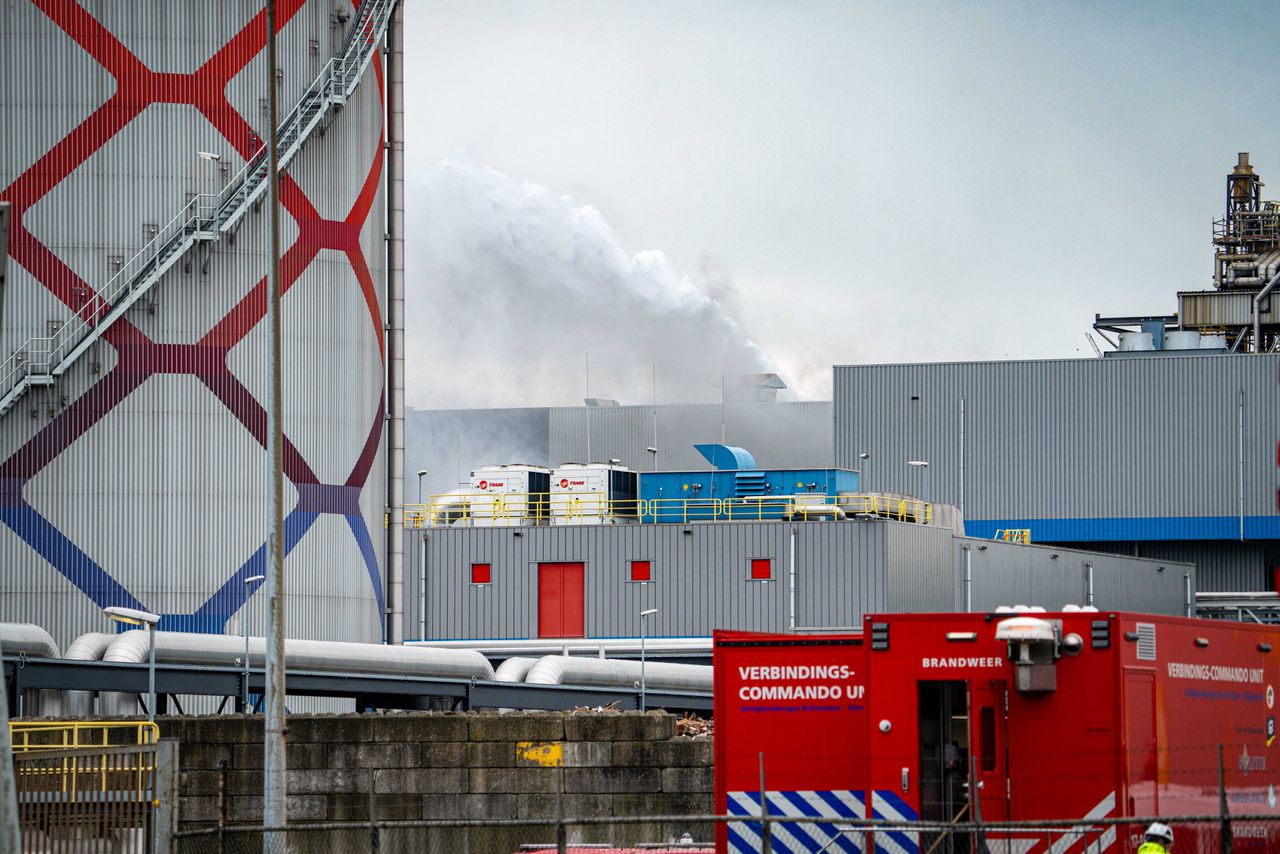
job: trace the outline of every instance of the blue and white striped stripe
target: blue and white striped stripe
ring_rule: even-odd
[[[865,810],[862,794],[847,790],[810,790],[806,791],[768,791],[767,797],[768,815],[819,818],[832,818],[831,822],[771,824],[772,851],[782,854],[816,854],[823,851],[861,854],[865,835],[861,832],[846,832],[848,826],[839,819],[861,819]],[[729,851],[739,854],[752,854],[761,850],[761,826],[759,820],[728,823]],[[761,808],[759,792],[740,791],[727,793],[727,810],[730,815],[760,817]]]
[[[891,790],[874,790],[872,794],[872,811],[871,818],[889,821],[909,822],[918,820],[918,813],[896,793]],[[876,854],[918,854],[920,847],[919,834],[915,832],[891,831],[877,831],[874,838]]]

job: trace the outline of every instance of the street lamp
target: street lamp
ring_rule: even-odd
[[[860,476],[859,485],[859,491],[863,492],[867,492],[866,481],[866,473],[871,455],[869,452],[862,452],[858,455],[860,462],[859,472]]]
[[[249,602],[253,591],[248,591],[243,608],[244,615],[242,620],[244,627],[245,655],[244,654],[242,689],[242,707],[246,709],[249,707],[249,692],[248,685],[250,673],[249,655],[250,657],[248,614]],[[254,575],[243,580],[247,590],[251,584],[259,584],[265,580],[265,575]]]
[[[646,709],[645,692],[645,654],[646,622],[645,618],[659,612],[657,608],[652,608],[644,610],[639,613],[641,630],[640,641],[641,639],[640,651],[641,655],[640,662],[640,709],[643,713]]]
[[[124,624],[137,626],[146,625],[149,633],[149,681],[147,706],[148,710],[148,720],[153,723],[155,719],[155,638],[156,626],[161,616],[149,612],[117,606],[110,606],[103,609],[105,615],[113,621]]]
[[[652,457],[652,471],[657,471],[658,448],[654,447],[646,447],[645,449]]]
[[[418,506],[413,519],[411,521],[413,527],[419,528],[424,526],[425,522],[425,507],[423,504],[423,478],[429,472],[424,469],[417,472],[418,486]]]
[[[929,462],[921,460],[910,460],[906,463],[911,467],[922,468],[924,472],[924,487],[922,495],[920,496],[922,500],[927,502],[929,499]]]

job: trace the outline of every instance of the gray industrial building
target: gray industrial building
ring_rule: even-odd
[[[862,470],[864,490],[908,493],[961,508],[969,535],[989,537],[1002,528],[1030,528],[1033,540],[1197,563],[1201,590],[1272,590],[1271,572],[1280,562],[1280,521],[1276,505],[1280,426],[1280,355],[1164,354],[1077,360],[836,366],[833,402],[713,405],[584,407],[410,413],[409,467],[433,457],[449,472],[443,484],[428,475],[427,493],[451,487],[471,468],[485,462],[529,462],[548,466],[570,460],[614,458],[637,470],[702,468],[708,464],[691,447],[694,442],[720,440],[722,415],[726,440],[751,450],[762,467],[833,465]],[[907,466],[909,460],[928,462],[928,468]],[[511,448],[527,450],[521,455],[503,456]]]
[[[773,630],[855,626],[865,612],[982,609],[1019,602],[1054,607],[1068,602],[1171,613],[1189,610],[1195,592],[1251,594],[1276,590],[1280,568],[1280,336],[1271,294],[1280,283],[1280,205],[1261,200],[1261,182],[1243,153],[1227,181],[1227,210],[1214,224],[1215,290],[1180,293],[1177,315],[1096,318],[1094,332],[1117,349],[1095,359],[835,366],[832,403],[768,403],[782,382],[771,375],[755,375],[755,394],[702,406],[622,406],[592,399],[585,408],[429,414],[424,421],[453,422],[456,479],[463,475],[462,423],[474,423],[481,439],[502,424],[504,447],[520,449],[522,457],[468,458],[467,469],[486,463],[615,460],[643,472],[704,470],[692,444],[713,441],[747,448],[762,468],[832,467],[858,470],[859,492],[917,496],[934,506],[953,505],[963,521],[963,537],[941,527],[875,520],[788,522],[432,528],[410,533],[409,633],[431,638],[635,635],[639,611],[654,606],[656,634],[705,634],[715,628]],[[427,445],[450,450],[449,436],[426,422]],[[1036,545],[995,541],[1010,531]]]
[[[726,522],[722,523],[541,526],[514,528],[430,528],[411,533],[407,633],[430,640],[565,637],[609,638],[639,635],[639,611],[657,607],[647,631],[653,636],[707,636],[716,628],[768,631],[858,627],[864,613],[964,610],[966,603],[976,611],[1017,604],[1057,607],[1072,604],[1183,615],[1195,584],[1195,568],[1189,564],[961,537],[946,528],[875,519],[838,522]]]
[[[1166,352],[1098,359],[835,367],[835,465],[852,467],[870,453],[863,479],[867,488],[904,491],[962,508],[967,534],[990,538],[998,529],[1030,529],[1032,540],[1196,563],[1200,591],[1255,591],[1272,589],[1271,569],[1280,564],[1280,517],[1277,513],[1277,443],[1280,438],[1280,355],[1193,354]],[[929,462],[928,468],[907,466],[907,460]]]

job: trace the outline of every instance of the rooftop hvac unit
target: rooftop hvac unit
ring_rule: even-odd
[[[548,468],[517,464],[481,467],[471,472],[467,499],[467,513],[473,525],[480,527],[522,526],[545,523],[548,517],[548,496],[551,473]]]
[[[638,521],[638,502],[637,473],[624,466],[610,463],[566,463],[552,471],[550,491],[550,516],[553,525],[591,525],[614,524]]]

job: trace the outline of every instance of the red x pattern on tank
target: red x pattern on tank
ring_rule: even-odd
[[[109,310],[91,285],[24,226],[23,215],[153,104],[191,105],[246,162],[263,144],[257,132],[226,98],[226,86],[266,47],[266,11],[260,12],[193,73],[171,73],[149,68],[83,6],[70,0],[32,0],[35,6],[114,80],[115,93],[47,151],[0,194],[12,206],[9,245],[12,259],[75,314],[101,317]],[[23,487],[151,377],[162,374],[191,376],[200,381],[259,445],[266,448],[266,409],[228,368],[228,354],[266,317],[268,288],[265,274],[195,344],[155,341],[124,317],[105,331],[102,338],[118,352],[115,365],[0,464],[0,520],[99,605],[145,606],[25,501]],[[383,364],[386,358],[382,319],[375,284],[359,240],[378,193],[384,162],[382,129],[358,197],[343,220],[324,219],[300,186],[286,174],[280,177],[281,212],[295,221],[298,234],[281,258],[280,287],[285,296],[324,248],[343,253],[355,275]],[[382,587],[374,546],[358,503],[369,476],[383,435],[383,399],[370,414],[368,436],[343,483],[324,484],[286,434],[284,441],[284,472],[298,490],[299,500],[286,521],[286,549],[292,549],[322,512],[343,515],[362,555],[381,613]],[[218,631],[245,599],[244,579],[259,572],[265,561],[265,544],[192,615],[166,615],[166,627]],[[279,0],[276,32],[280,32],[304,5],[304,0]],[[368,67],[380,101],[384,98],[383,71],[376,58]]]

